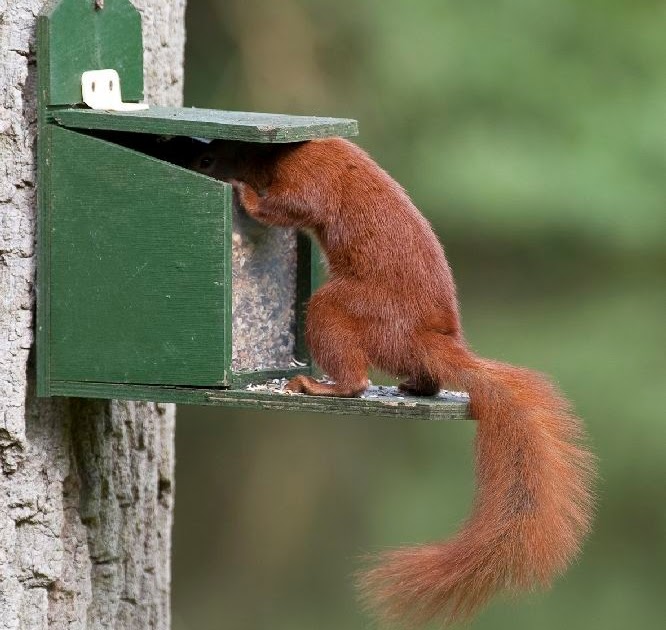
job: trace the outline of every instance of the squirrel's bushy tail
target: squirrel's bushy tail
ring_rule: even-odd
[[[478,422],[476,445],[477,492],[471,516],[456,536],[444,542],[394,550],[381,554],[372,568],[360,576],[361,593],[367,604],[385,620],[417,626],[437,618],[446,623],[468,619],[496,592],[504,590],[511,592],[548,586],[553,577],[562,572],[577,553],[591,522],[593,507],[594,458],[585,447],[582,427],[566,401],[544,376],[529,370],[475,357],[462,346],[455,354],[445,353],[445,362],[440,364],[443,380],[469,392],[471,414]]]

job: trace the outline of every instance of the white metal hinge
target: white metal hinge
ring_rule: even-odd
[[[83,102],[94,110],[101,110],[125,112],[143,110],[150,108],[147,104],[139,103],[123,103],[121,94],[120,79],[117,71],[112,69],[104,69],[84,72],[81,79]]]

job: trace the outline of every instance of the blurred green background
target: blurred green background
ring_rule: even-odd
[[[360,142],[406,188],[437,229],[457,277],[467,338],[479,353],[552,373],[586,420],[601,467],[598,519],[580,561],[547,593],[496,601],[470,626],[476,630],[657,628],[664,623],[666,576],[666,294],[664,290],[666,211],[666,6],[661,0],[477,0],[473,2],[373,0],[190,0],[188,11],[186,104],[226,109],[345,116],[360,120]],[[473,488],[472,451],[474,423],[422,424],[391,420],[241,412],[185,407],[179,409],[173,605],[174,629],[341,630],[372,626],[355,602],[351,576],[362,553],[407,542],[427,541],[450,535],[469,510]]]

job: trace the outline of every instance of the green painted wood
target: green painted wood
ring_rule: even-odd
[[[310,295],[325,283],[327,278],[327,263],[324,255],[319,245],[315,240],[310,240],[310,247],[309,274],[310,290]],[[310,358],[309,360],[312,366],[312,371],[315,376],[322,376],[322,371],[316,363]]]
[[[48,21],[39,19],[37,26],[37,64],[38,84],[37,97],[38,119],[37,148],[37,251],[38,267],[36,271],[36,386],[38,396],[50,396],[50,390],[50,254],[49,238],[50,232],[49,214],[47,210],[50,197],[50,133],[51,125],[47,124],[46,115],[46,108],[48,100],[48,85],[49,71],[47,45],[48,35]]]
[[[219,199],[216,194],[211,195],[207,194],[200,200],[202,215],[210,217],[221,211],[223,220],[221,226],[222,232],[218,234],[222,242],[222,251],[216,250],[216,255],[221,256],[223,277],[221,286],[214,280],[216,288],[223,290],[221,306],[221,312],[210,311],[209,316],[214,325],[222,319],[222,364],[224,368],[224,375],[222,381],[217,380],[220,385],[231,386],[232,368],[233,326],[232,309],[233,272],[232,261],[232,252],[233,190],[230,185],[225,185],[223,203],[219,206]],[[215,292],[215,299],[211,300],[207,292],[200,295],[193,301],[189,303],[188,322],[192,316],[192,308],[210,308],[212,300],[215,309],[219,303],[219,294]],[[216,360],[215,354],[219,349],[218,345],[205,346],[205,335],[200,339],[204,343],[199,360],[210,364],[211,359]],[[177,202],[172,206],[176,213],[187,211],[187,204],[181,205]],[[196,385],[197,383],[189,379],[181,379],[178,385]],[[172,201],[183,195],[188,196],[190,192],[179,190],[177,196],[172,197]],[[192,228],[197,233],[201,228],[206,229],[204,225],[197,225]],[[211,242],[211,247],[215,249],[215,244]],[[205,176],[201,176],[207,180],[212,179]],[[189,298],[185,297],[185,306]],[[200,271],[205,274],[205,267]],[[168,383],[173,381],[160,381]]]
[[[318,243],[311,241],[310,279],[311,287],[311,292],[313,293],[327,281],[327,261]]]
[[[185,136],[269,143],[286,143],[335,136],[347,137],[357,135],[358,127],[356,120],[318,117],[298,116],[190,108],[174,108],[152,107],[147,110],[125,113],[83,109],[69,109],[53,110],[50,114],[53,120],[62,126],[74,129],[121,131],[168,135]]]
[[[143,99],[143,49],[140,16],[129,0],[107,0],[103,9],[96,9],[94,0],[46,0],[37,21],[38,127],[38,243],[36,348],[37,356],[37,393],[41,396],[50,396],[51,360],[51,221],[50,206],[53,190],[58,188],[58,181],[52,178],[52,127],[49,123],[48,107],[81,103],[81,76],[84,71],[114,67],[120,75],[124,100],[139,101]]]
[[[442,397],[422,398],[406,396],[401,400],[392,395],[374,398],[355,398],[349,399],[286,394],[256,391],[245,389],[218,389],[148,386],[100,383],[65,382],[53,381],[52,394],[59,396],[73,396],[108,399],[143,400],[263,410],[292,412],[296,411],[420,420],[470,420],[467,402]]]
[[[307,304],[314,289],[312,282],[312,249],[314,245],[306,234],[299,232],[297,236],[297,269],[296,306],[296,323],[294,356],[298,361],[310,364],[311,358],[305,337]]]
[[[193,385],[198,386],[228,384],[231,342],[229,325],[231,274],[230,242],[231,226],[231,186],[96,138],[54,127],[51,131],[52,186],[50,204],[50,376],[51,380]]]
[[[400,401],[393,396],[370,398],[340,398],[257,392],[243,390],[211,391],[207,397],[207,404],[222,406],[226,405],[240,408],[325,413],[329,414],[390,417],[418,420],[463,420],[470,419],[467,403],[452,400],[405,397]]]
[[[38,19],[38,32],[39,62],[46,74],[40,78],[40,89],[46,91],[45,105],[69,105],[81,103],[81,76],[84,71],[112,68],[119,72],[123,98],[126,102],[139,101],[143,99],[143,48],[140,15],[129,0],[106,0],[103,9],[95,9],[95,0],[49,0]]]
[[[126,400],[160,402],[183,404],[202,405],[210,404],[208,399],[211,389],[190,387],[182,387],[159,385],[141,385],[110,383],[82,382],[75,381],[71,382],[53,380],[50,385],[51,396],[94,398],[101,399]]]

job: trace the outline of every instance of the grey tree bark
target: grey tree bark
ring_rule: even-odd
[[[80,629],[165,629],[169,628],[170,550],[173,497],[174,429],[175,417],[173,405],[57,399],[41,400],[34,396],[33,336],[35,271],[35,186],[36,74],[34,45],[36,17],[45,0],[0,0],[0,630]],[[181,103],[185,0],[133,0],[143,15],[146,98],[154,104],[177,105]]]

